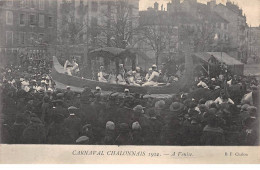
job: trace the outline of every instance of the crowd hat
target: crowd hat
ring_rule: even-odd
[[[109,120],[106,124],[106,129],[109,130],[115,130],[115,126],[114,122],[110,121]]]
[[[78,111],[78,108],[74,106],[70,106],[68,109],[69,112],[71,116],[74,116],[76,114],[74,113],[77,109]]]
[[[42,122],[38,117],[31,117],[31,122],[39,124],[43,123]]]
[[[170,111],[174,112],[178,112],[182,110],[182,106],[181,103],[177,102],[173,102],[170,106]]]
[[[248,107],[251,105],[245,104],[243,105],[242,106],[240,110],[243,111],[248,111]]]
[[[85,136],[83,136],[79,137],[76,141],[76,143],[80,144],[84,143],[88,143],[89,141],[89,137]]]
[[[125,89],[124,92],[129,92],[129,89]]]
[[[215,86],[215,90],[220,89],[220,86]]]
[[[59,99],[55,100],[53,100],[52,103],[54,103],[63,104],[63,100]]]
[[[98,86],[97,85],[96,90],[100,90],[102,89]]]
[[[153,63],[152,68],[157,68],[156,64],[154,64]]]
[[[144,110],[142,109],[146,108],[141,106],[142,105],[138,105],[134,107],[133,110],[135,112],[140,113],[144,113]]]
[[[59,93],[56,95],[59,99],[60,98],[64,97],[64,93]]]
[[[155,108],[158,109],[163,109],[165,106],[165,101],[163,100],[159,100],[161,101],[157,101],[155,104]]]
[[[141,129],[141,127],[139,123],[140,122],[134,122],[132,125],[132,130],[137,130]]]

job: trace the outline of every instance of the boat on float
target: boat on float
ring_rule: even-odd
[[[54,55],[53,60],[53,65],[51,74],[53,81],[61,83],[67,86],[72,86],[80,88],[83,88],[83,86],[87,86],[94,90],[98,85],[103,91],[119,92],[123,92],[126,88],[130,90],[131,93],[146,94],[172,94],[177,93],[181,91],[186,91],[190,87],[191,83],[191,77],[188,70],[191,70],[186,68],[186,63],[185,66],[186,72],[179,80],[173,84],[169,85],[159,86],[151,86],[147,87],[127,85],[113,84],[102,82],[80,77],[68,75],[64,69],[64,68],[59,62],[58,60]],[[120,62],[126,58],[131,58],[132,62],[132,67],[135,68],[135,64],[136,56],[131,50],[127,49],[122,49],[111,47],[97,49],[89,53],[88,61],[87,63],[91,63],[91,60],[96,60],[97,57],[101,57],[109,59],[110,61],[114,61],[118,71],[118,66]],[[86,68],[91,68],[90,64]]]

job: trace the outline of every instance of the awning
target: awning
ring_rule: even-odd
[[[118,48],[112,47],[104,47],[106,48],[101,48],[93,50],[89,53],[90,60],[92,58],[98,57],[109,58],[111,59],[116,58],[135,58],[135,55],[131,50]]]
[[[206,62],[208,62],[212,55],[213,55],[215,59],[216,59],[220,62],[222,62],[226,64],[227,65],[242,65],[244,64],[234,58],[230,56],[224,52],[222,52],[222,56],[221,57],[221,52],[202,52],[200,53],[195,53],[194,55],[199,58]]]

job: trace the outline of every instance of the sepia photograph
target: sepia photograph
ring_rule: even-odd
[[[76,162],[82,161],[101,162],[103,157],[109,157],[110,161],[120,163],[121,157],[125,161],[142,163],[147,162],[175,163],[176,159],[182,163],[210,159],[217,162],[231,163],[233,158],[238,162],[260,163],[259,130],[260,96],[260,0],[254,0],[0,0],[0,163],[15,162],[37,163],[42,162],[47,163],[64,161],[73,162],[69,157],[74,157]]]

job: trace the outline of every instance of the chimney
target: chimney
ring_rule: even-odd
[[[216,0],[212,0],[206,4],[209,6],[210,10],[213,10],[216,5]]]
[[[159,9],[159,5],[156,1],[154,4],[154,9],[157,10]]]

